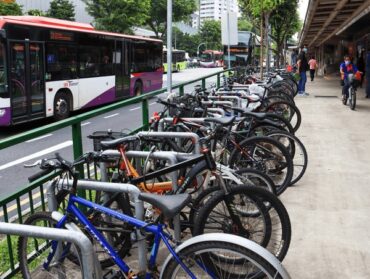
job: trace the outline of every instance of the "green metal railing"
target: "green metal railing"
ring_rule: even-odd
[[[69,126],[72,128],[73,154],[74,158],[81,156],[83,151],[81,123],[93,117],[136,103],[141,103],[142,107],[142,125],[133,131],[147,130],[149,126],[149,111],[148,100],[155,96],[166,92],[166,89],[161,89],[146,94],[121,101],[71,117],[67,119],[22,133],[14,136],[9,137],[0,141],[0,150],[10,147],[23,142]],[[50,174],[27,185],[20,190],[6,197],[0,196],[0,219],[6,222],[14,222],[23,223],[24,215],[35,212],[36,209],[46,210],[46,202],[43,184],[59,175],[57,174]],[[10,278],[19,271],[17,263],[16,247],[14,238],[8,235],[0,241],[0,252],[2,255],[0,259],[0,278]],[[202,87],[205,88],[207,79],[217,76],[216,86],[220,88],[221,78],[221,74],[227,71],[222,71],[193,80],[172,86],[173,90],[178,89],[178,94],[183,95],[185,86],[200,82]],[[9,208],[16,208],[17,214],[11,217],[9,215]],[[1,245],[7,246],[8,255],[4,256]],[[83,173],[90,178],[89,168]],[[29,205],[25,210],[25,204]],[[1,270],[7,270],[3,273]]]

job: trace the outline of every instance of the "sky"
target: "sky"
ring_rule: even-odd
[[[305,17],[308,5],[309,0],[300,0],[299,3],[299,13],[300,19],[304,22]]]

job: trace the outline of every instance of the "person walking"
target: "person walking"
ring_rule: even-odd
[[[361,89],[362,87],[365,75],[365,63],[364,54],[365,50],[366,49],[362,48],[361,52],[358,58],[357,65],[359,71],[363,73],[361,77],[360,86]]]
[[[315,73],[317,65],[317,62],[314,56],[311,56],[311,58],[308,63],[310,68],[310,74],[311,82],[313,82],[314,81]]]
[[[309,67],[306,56],[307,51],[307,47],[305,45],[302,49],[301,47],[301,51],[298,57],[297,66],[298,67],[297,72],[300,76],[300,78],[298,86],[298,95],[303,96],[307,96],[310,95],[306,92],[305,91],[305,87],[307,79],[307,77],[306,73],[309,69]]]

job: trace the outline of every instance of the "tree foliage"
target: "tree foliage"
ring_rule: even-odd
[[[207,47],[207,49],[220,50],[222,49],[221,36],[221,22],[219,21],[211,20],[207,20],[205,21],[204,21],[201,27],[200,32],[201,41],[202,43],[206,43]]]
[[[22,6],[16,3],[15,0],[0,0],[0,15],[22,15]]]
[[[54,0],[50,2],[50,7],[47,13],[48,18],[49,17],[66,20],[74,21],[75,19],[75,14],[74,5],[68,0]]]
[[[163,38],[167,30],[167,0],[150,0],[150,6],[148,10],[148,17],[146,23],[153,31],[156,34],[157,38]],[[173,0],[173,6],[172,10],[173,22],[186,21],[189,17],[196,9],[196,0]]]
[[[252,31],[253,29],[253,23],[247,19],[246,18],[244,19],[239,19],[238,22],[238,31]]]
[[[173,27],[173,47],[178,48],[176,49],[184,50],[189,53],[190,56],[196,56],[197,54],[197,48],[201,41],[200,35],[198,34],[191,35],[186,33],[181,32],[177,27]],[[166,36],[164,36],[164,42],[166,38]]]
[[[44,16],[48,15],[43,11],[38,9],[32,9],[27,11],[27,15],[36,16]]]
[[[134,26],[139,26],[145,23],[145,22],[148,17],[148,12],[150,5],[150,0],[139,0],[141,1],[133,0],[83,0],[87,6],[86,10],[94,19],[96,28],[113,32],[126,33],[131,33],[131,28]]]

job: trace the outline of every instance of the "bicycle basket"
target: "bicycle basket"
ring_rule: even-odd
[[[93,139],[93,145],[94,151],[100,151],[102,150],[101,146],[101,142],[120,138],[128,136],[128,134],[120,132],[102,131],[95,131],[97,132],[93,132],[93,134],[88,136],[88,138]]]
[[[194,108],[197,107],[197,103],[194,97],[190,95],[187,94],[187,95],[176,97],[173,98],[171,102],[177,104],[184,104],[187,109],[185,110],[178,108],[170,107],[169,110],[169,116],[172,117],[176,116],[187,117],[191,117],[193,114]]]

